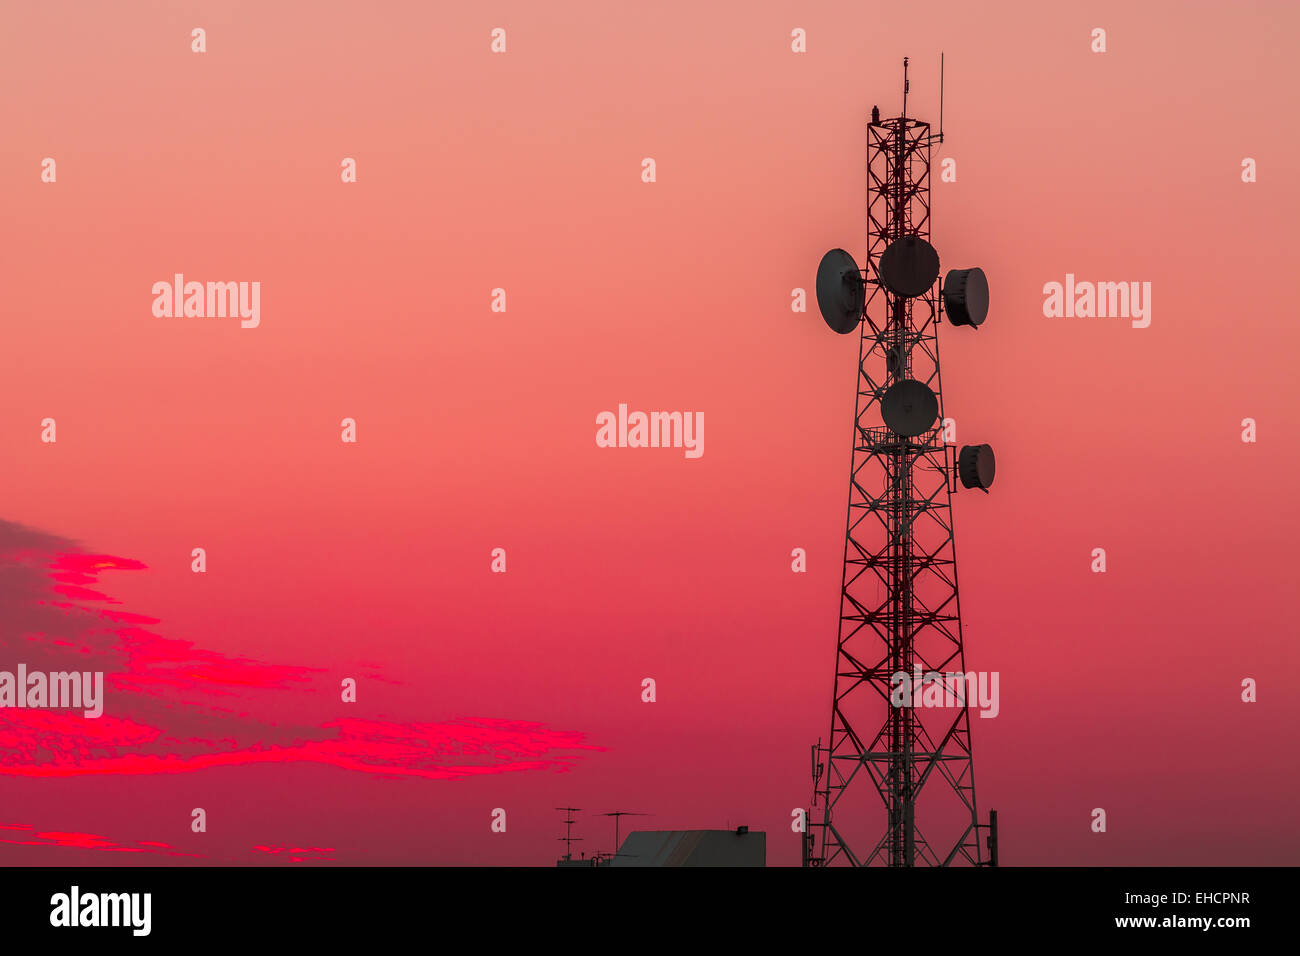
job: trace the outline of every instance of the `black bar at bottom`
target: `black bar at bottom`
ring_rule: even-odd
[[[988,943],[1128,937],[1137,945],[1201,939],[1229,947],[1287,932],[1293,909],[1296,868],[998,868],[927,870],[773,868],[682,873],[672,876],[606,868],[199,868],[0,868],[0,914],[6,943],[25,938],[52,942],[75,935],[81,943],[133,944],[151,938],[171,943],[284,940],[297,946],[373,942],[399,934],[452,943],[452,932],[497,945],[512,939],[527,944],[565,940],[601,946],[637,936],[668,945],[688,928],[733,940],[785,930],[826,943],[862,939],[895,925],[900,945],[982,940]],[[74,886],[79,912],[72,918]],[[82,926],[115,920],[119,925]]]

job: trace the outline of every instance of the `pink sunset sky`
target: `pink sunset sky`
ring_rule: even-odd
[[[612,850],[614,808],[650,813],[621,826],[766,829],[769,864],[798,862],[790,812],[810,799],[809,744],[828,732],[857,343],[790,305],[829,247],[865,255],[865,119],[899,112],[902,57],[913,58],[909,111],[937,120],[939,50],[946,55],[943,157],[956,160],[957,181],[934,183],[932,238],[946,268],[982,266],[993,302],[983,328],[942,330],[944,401],[961,443],[990,442],[999,456],[993,494],[958,493],[954,505],[968,668],[1000,672],[1000,715],[972,721],[980,811],[999,810],[1004,864],[1284,864],[1300,854],[1296,624],[1297,326],[1289,283],[1300,193],[1293,171],[1296,5],[1280,3],[502,4],[168,3],[75,4],[56,0],[0,13],[0,88],[6,118],[0,362],[0,665],[104,670],[105,715],[0,710],[0,863],[550,864],[562,849],[562,806],[578,806],[583,850]],[[598,448],[596,416],[619,407],[704,413],[706,450]],[[259,281],[262,320],[154,317],[152,285],[179,272],[196,281]],[[1152,282],[1152,322],[1043,316],[1044,283],[1080,280]],[[1090,831],[1093,808],[1107,809],[1108,833]],[[791,573],[793,548],[807,550],[808,573]],[[506,549],[508,573],[491,573],[492,549]],[[1258,703],[1241,702],[1242,679],[1258,681]],[[344,157],[357,160],[357,183],[340,182]]]

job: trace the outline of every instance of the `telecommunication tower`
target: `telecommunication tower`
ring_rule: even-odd
[[[830,737],[812,747],[813,803],[805,818],[804,865],[905,866],[996,865],[996,813],[982,826],[977,811],[967,689],[962,637],[951,504],[957,485],[988,491],[996,466],[990,445],[956,447],[945,442],[937,331],[944,314],[954,326],[977,328],[988,315],[988,282],[980,268],[950,269],[936,291],[941,265],[930,238],[931,149],[944,135],[907,114],[907,63],[904,59],[903,113],[883,120],[875,107],[867,127],[867,255],[864,269],[842,248],[826,253],[817,272],[817,298],[823,318],[837,334],[861,329],[846,534]],[[917,706],[927,688],[948,706]]]

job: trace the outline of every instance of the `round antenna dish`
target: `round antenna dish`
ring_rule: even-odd
[[[981,268],[952,270],[946,275],[943,287],[943,298],[946,314],[953,325],[978,327],[986,318],[989,306],[989,289],[986,277]]]
[[[888,290],[898,296],[912,298],[922,295],[931,288],[939,275],[940,265],[938,253],[926,240],[918,236],[904,236],[891,243],[881,255],[879,262],[879,272],[881,280]]]
[[[978,488],[986,492],[993,482],[995,474],[995,459],[992,447],[987,444],[962,447],[958,459],[958,474],[963,486],[969,489]]]
[[[864,283],[856,262],[850,254],[841,249],[833,249],[824,255],[819,265],[816,278],[816,294],[821,313],[828,326],[838,334],[848,334],[857,327],[862,318],[864,303]]]
[[[891,386],[881,399],[881,414],[887,427],[896,434],[907,437],[913,437],[928,431],[933,425],[938,415],[938,401],[933,391],[923,383],[912,379],[905,379]]]

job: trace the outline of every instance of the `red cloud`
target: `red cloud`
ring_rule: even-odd
[[[104,571],[147,571],[144,563],[110,555],[32,547],[33,540],[58,540],[0,521],[0,567],[18,572],[0,577],[0,620],[20,621],[18,632],[0,631],[0,669],[25,661],[29,669],[105,671],[106,713],[92,720],[75,711],[0,709],[0,773],[28,777],[175,773],[255,763],[313,762],[393,778],[458,779],[476,775],[567,768],[583,750],[595,750],[580,733],[554,730],[530,721],[482,718],[435,722],[403,722],[348,718],[314,725],[286,726],[214,706],[214,695],[257,700],[268,694],[292,693],[319,671],[313,668],[232,657],[147,630],[159,620],[101,606],[119,603],[98,589]]]

